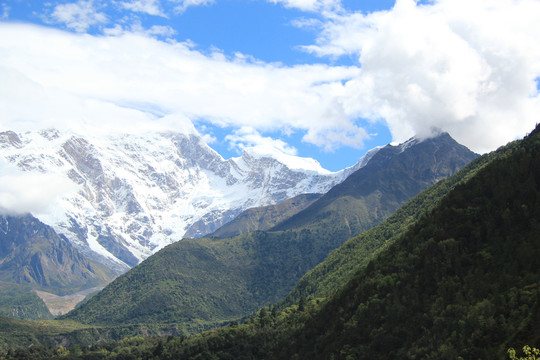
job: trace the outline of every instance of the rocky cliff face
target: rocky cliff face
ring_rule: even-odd
[[[53,209],[45,214],[37,214],[38,218],[64,236],[85,255],[119,271],[126,270],[166,245],[179,240],[185,236],[196,237],[210,233],[248,208],[277,203],[303,193],[323,193],[346,178],[348,174],[365,164],[361,162],[354,167],[338,173],[331,173],[315,169],[295,168],[268,156],[263,156],[247,152],[240,157],[226,160],[213,150],[195,133],[150,133],[142,135],[124,134],[109,135],[102,137],[48,130],[39,132],[17,133],[11,131],[0,133],[0,159],[29,174],[54,174],[67,178],[74,185],[73,190],[65,193]]]

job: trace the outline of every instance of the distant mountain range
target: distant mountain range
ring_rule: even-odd
[[[197,133],[150,133],[142,135],[119,134],[102,136],[48,130],[39,132],[17,133],[10,131],[0,133],[0,158],[15,168],[28,174],[53,174],[66,179],[73,184],[74,190],[64,194],[55,208],[47,213],[38,215],[42,222],[53,227],[57,233],[63,235],[86,257],[98,261],[119,272],[123,272],[165,246],[186,237],[199,237],[212,232],[249,208],[275,204],[305,193],[324,193],[366,163],[371,154],[351,168],[335,173],[324,171],[314,160],[283,156],[278,159],[247,151],[241,157],[225,160],[207,145]]]
[[[58,344],[67,344],[72,358],[129,357],[154,358],[353,359],[425,358],[442,359],[505,359],[509,347],[518,349],[527,344],[537,347],[540,340],[540,271],[540,127],[522,140],[513,142],[473,161],[456,174],[422,191],[379,225],[348,240],[311,271],[306,274],[285,300],[260,308],[238,323],[234,321],[223,327],[192,336],[130,337],[125,335],[157,333],[160,313],[154,313],[154,322],[110,326],[104,321],[90,325],[58,321],[44,328],[40,323],[0,318],[0,354],[7,358],[61,358]],[[208,262],[208,257],[219,255],[217,244],[229,248],[237,238],[204,239],[198,250],[189,239],[181,252],[175,250],[182,242],[167,247],[112,283],[127,299],[123,305],[137,304],[143,293],[134,298],[122,277],[146,285],[154,276],[152,272],[137,271],[147,264],[147,270],[155,270],[158,263],[172,269],[173,276],[165,280],[170,290],[176,281],[188,286],[187,278],[178,277],[173,261],[194,259]],[[90,310],[107,312],[108,286],[103,292],[104,296],[83,312],[91,320]],[[290,228],[282,231],[256,232],[248,234],[263,244],[271,240],[271,234],[296,233]],[[200,293],[191,299],[199,304],[215,300]],[[177,291],[175,297],[153,297],[165,304],[184,295]],[[299,221],[300,233],[311,231],[307,223]],[[204,287],[207,273],[192,281]],[[228,269],[224,260],[215,273]],[[243,250],[233,246],[228,255]],[[177,334],[186,331],[186,327],[177,327]],[[264,285],[273,287],[270,276]],[[237,292],[224,292],[229,298]],[[303,255],[311,253],[302,247]]]
[[[223,230],[223,234],[237,235],[224,238],[211,237],[192,240],[186,239],[168,246],[120,277],[87,302],[64,317],[89,324],[118,325],[143,323],[176,324],[182,332],[193,332],[225,322],[238,319],[263,306],[278,301],[292,289],[300,277],[322,261],[330,251],[338,247],[346,240],[380,223],[421,190],[451,175],[478,156],[457,143],[446,133],[436,137],[422,140],[412,139],[398,146],[388,145],[370,154],[370,160],[344,181],[300,211],[265,231],[258,230],[269,226],[266,220],[276,207],[249,210]]]

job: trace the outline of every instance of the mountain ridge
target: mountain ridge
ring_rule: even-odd
[[[0,216],[0,280],[8,282],[30,285],[37,289],[53,290],[58,294],[65,294],[72,291],[103,285],[111,280],[112,275],[107,273],[103,267],[89,261],[76,251],[66,239],[56,234],[53,229],[42,223],[34,217],[28,214],[18,216],[4,215]]]
[[[344,202],[347,198],[366,197],[373,204],[370,208],[375,209],[374,218],[387,217],[399,206],[390,207],[389,211],[380,206],[378,198],[382,192],[399,194],[390,201],[403,204],[422,189],[440,180],[449,176],[478,156],[451,138],[448,133],[442,133],[435,137],[423,139],[412,138],[402,144],[396,146],[390,145],[380,148],[371,156],[370,161],[361,169],[365,170],[369,168],[371,172],[366,176],[362,171],[357,171],[323,195],[320,199],[303,211],[289,218],[272,228],[276,231],[302,227],[306,223],[316,220],[330,223],[341,214],[336,214],[331,207],[334,201],[340,196]],[[349,227],[354,227],[358,220],[354,217],[367,213],[365,209],[359,208],[347,222]],[[398,181],[386,184],[380,179],[389,178],[395,178],[398,172],[402,172]],[[422,149],[411,153],[410,148]],[[424,164],[431,164],[425,168]],[[351,230],[351,236],[355,231]]]
[[[115,276],[114,272],[102,265],[87,259],[78,252],[67,239],[59,235],[50,227],[44,224],[30,214],[24,215],[0,215],[0,281],[2,292],[0,299],[0,313],[19,318],[51,318],[52,304],[38,297],[40,291],[62,296],[91,288],[102,287],[111,281]],[[66,309],[73,309],[73,304]]]

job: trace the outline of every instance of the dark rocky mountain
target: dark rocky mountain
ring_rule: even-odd
[[[259,231],[222,239],[215,238],[187,239],[166,247],[127,273],[117,279],[85,304],[65,316],[68,318],[92,324],[178,323],[183,332],[191,332],[240,318],[265,305],[275,302],[284,297],[304,274],[326,258],[329,252],[338,247],[347,239],[378,224],[422,189],[452,174],[477,156],[457,143],[445,133],[435,138],[421,141],[413,139],[399,146],[388,146],[378,151],[364,167],[360,168],[344,182],[307,208],[269,231]]]
[[[380,149],[371,159],[367,165],[349,176],[345,181],[337,185],[329,191],[319,200],[303,211],[284,221],[271,230],[277,230],[298,229],[316,223],[325,223],[332,227],[337,223],[345,223],[350,238],[366,229],[366,224],[377,224],[389,216],[407,201],[422,190],[443,179],[448,178],[478,156],[464,146],[459,144],[447,133],[443,133],[435,137],[422,140],[413,138],[406,142],[397,146],[388,145]]]
[[[91,262],[85,258],[64,238],[60,236],[51,228],[30,215],[15,216],[3,215],[0,219],[0,280],[13,283],[30,285],[35,288],[47,290],[59,294],[64,294],[105,284],[111,279],[110,272],[106,272],[103,267]]]

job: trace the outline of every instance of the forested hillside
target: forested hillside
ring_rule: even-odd
[[[293,341],[289,339],[282,355],[302,354],[306,358],[350,357],[375,359],[406,358],[469,359],[473,358],[490,359],[503,358],[507,347],[524,343],[537,343],[540,339],[540,333],[538,329],[540,292],[540,163],[540,132],[538,129],[507,155],[493,161],[467,182],[458,186],[430,213],[426,215],[399,240],[383,252],[362,271],[298,332]]]
[[[32,290],[30,286],[4,282],[0,282],[0,316],[6,316],[19,319],[44,319],[53,317],[43,300],[36,295]]]
[[[346,241],[342,246],[331,252],[325,260],[300,279],[291,293],[281,302],[281,306],[295,304],[303,297],[319,298],[331,295],[344,286],[354,275],[360,269],[366,266],[377,254],[402,236],[412,224],[416,222],[426,213],[436,207],[445,195],[458,184],[469,179],[494,158],[502,155],[506,150],[501,150],[500,153],[489,154],[476,159],[455,175],[447,179],[438,182],[413,198],[399,209],[380,225]]]

